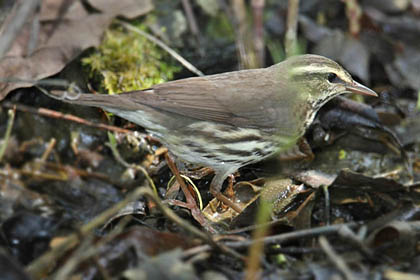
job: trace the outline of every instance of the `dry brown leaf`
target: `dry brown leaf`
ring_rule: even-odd
[[[41,29],[38,36],[38,46],[33,54],[26,56],[26,45],[30,38],[29,34],[30,25],[28,24],[20,33],[14,44],[8,53],[8,56],[0,59],[0,78],[4,79],[15,78],[29,80],[38,80],[55,74],[63,69],[65,65],[87,48],[97,46],[100,42],[102,34],[115,16],[120,15],[127,17],[133,17],[142,15],[152,10],[153,6],[151,0],[121,0],[117,1],[105,0],[99,0],[91,1],[91,5],[102,11],[102,13],[87,14],[81,5],[79,0],[68,3],[68,1],[50,1],[43,1],[40,14],[41,23]],[[29,83],[0,83],[0,101],[12,90],[21,87],[28,87],[33,84]]]

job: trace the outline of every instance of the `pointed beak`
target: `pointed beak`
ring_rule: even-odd
[[[357,94],[361,94],[362,95],[378,97],[378,94],[374,91],[367,87],[355,81],[350,85],[346,85],[346,89],[350,92]]]

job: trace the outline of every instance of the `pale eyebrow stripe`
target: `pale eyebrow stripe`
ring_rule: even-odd
[[[324,66],[316,65],[306,65],[304,66],[298,66],[291,71],[294,73],[311,72],[323,73],[327,73],[331,72],[330,68],[327,68],[327,70]],[[334,70],[336,70],[335,68]]]
[[[332,67],[330,68],[325,68],[325,66],[317,64],[312,64],[314,65],[307,65],[297,66],[290,72],[297,76],[301,75],[306,74],[309,72],[315,72],[319,74],[326,74],[332,72],[334,72],[342,81],[346,82],[350,81],[349,80],[346,74],[346,73],[341,70],[336,68],[335,65],[328,65]]]

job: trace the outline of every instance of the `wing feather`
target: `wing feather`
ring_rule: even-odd
[[[279,78],[279,71],[267,71],[271,68],[262,69],[246,70],[200,77],[189,78],[160,84],[146,90],[127,93],[124,94],[134,102],[139,104],[146,105],[158,110],[166,111],[201,120],[219,122],[244,127],[251,127],[274,128],[279,118],[278,113],[288,107],[287,101],[279,91],[283,87]],[[286,108],[276,108],[282,105]]]

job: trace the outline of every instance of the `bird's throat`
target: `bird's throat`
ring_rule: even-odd
[[[326,95],[322,98],[320,98],[316,99],[311,102],[309,102],[308,108],[306,112],[304,120],[304,124],[305,130],[309,127],[315,118],[316,115],[319,110],[320,109],[329,101],[335,97],[340,94],[335,94],[337,95]]]

